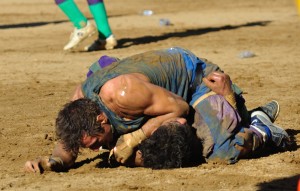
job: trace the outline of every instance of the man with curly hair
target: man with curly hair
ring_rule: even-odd
[[[200,141],[196,136],[195,130],[186,124],[183,124],[178,121],[175,121],[164,124],[157,129],[149,138],[141,142],[136,153],[135,160],[135,165],[155,169],[165,169],[186,167],[193,166],[200,164],[204,161],[201,151],[202,151],[202,145]]]
[[[150,137],[140,143],[133,159],[134,160],[133,164],[136,166],[149,168],[156,169],[166,169],[187,167],[196,166],[206,162],[210,161],[214,151],[213,146],[209,153],[205,153],[204,149],[206,143],[205,142],[206,137],[203,136],[203,131],[202,127],[196,124],[200,122],[196,120],[193,124],[194,129],[189,125],[182,119],[178,119],[178,120],[166,123],[159,127]],[[261,147],[257,153],[252,152],[248,152],[247,155],[240,155],[239,158],[246,158],[257,157],[264,153],[277,151],[282,148],[270,143]],[[277,128],[279,127],[269,121],[269,125],[276,126]],[[215,141],[219,135],[214,135]],[[199,135],[203,138],[204,139],[199,139]],[[223,159],[221,158],[212,158],[215,159]],[[225,162],[223,160],[217,162]],[[252,122],[253,125],[257,122]],[[217,148],[216,152],[219,152]]]

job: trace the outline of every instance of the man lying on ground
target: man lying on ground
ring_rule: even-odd
[[[141,142],[136,153],[134,160],[134,165],[155,169],[165,169],[187,167],[196,166],[202,163],[216,160],[219,162],[229,162],[222,159],[224,158],[210,157],[216,154],[213,152],[220,152],[219,150],[214,148],[214,143],[223,135],[216,134],[212,134],[213,137],[206,137],[202,135],[203,130],[199,123],[199,118],[194,121],[193,128],[186,123],[182,122],[184,120],[179,120],[167,123],[158,128],[149,138]],[[273,119],[277,117],[275,115],[270,117],[262,111],[270,111],[272,105],[276,110],[276,103],[274,100],[268,104],[269,108],[264,108],[260,111],[252,111],[250,128],[262,129],[267,128],[270,130],[271,134],[266,136],[266,142],[258,149],[253,150],[239,156],[238,159],[247,158],[258,157],[272,151],[284,151],[283,148],[288,150],[288,147],[283,147],[278,145],[273,140],[276,132],[285,133],[284,130],[271,122],[271,118]],[[206,145],[207,143],[206,139],[213,139],[213,145]],[[210,149],[208,153],[205,149],[208,146]],[[226,153],[219,155],[223,157]]]

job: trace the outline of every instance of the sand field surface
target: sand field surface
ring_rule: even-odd
[[[96,36],[87,39],[74,52],[65,52],[61,49],[67,42],[73,26],[58,8],[53,1],[47,0],[0,0],[0,93],[0,190],[128,190],[147,191],[180,190],[184,191],[213,190],[285,190],[295,190],[300,174],[300,61],[300,19],[294,1],[290,0],[212,0],[208,1],[176,0],[125,0],[121,1],[113,0],[105,1],[110,24],[114,34],[120,43],[117,49],[107,51],[83,52],[82,48],[93,41]],[[50,154],[56,142],[54,127],[55,119],[58,111],[68,101],[76,85],[84,80],[88,67],[102,55],[110,55],[122,58],[149,50],[172,47],[173,46],[185,47],[201,57],[207,58],[220,66],[244,90],[247,107],[250,109],[274,99],[278,100],[281,106],[281,111],[276,123],[286,129],[295,139],[297,146],[294,150],[254,159],[242,160],[233,165],[208,163],[195,167],[170,170],[154,170],[142,168],[128,168],[124,167],[106,168],[102,161],[103,155],[83,149],[74,168],[65,173],[46,172],[40,175],[25,173],[23,167],[26,160]],[[85,15],[94,22],[88,9],[87,2],[83,0],[75,0]],[[250,58],[239,58],[242,51],[250,51],[256,55]],[[159,22],[163,18],[170,20],[169,26],[161,26]],[[141,14],[143,10],[153,10],[153,16],[145,16]]]

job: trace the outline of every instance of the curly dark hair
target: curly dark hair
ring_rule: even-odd
[[[85,132],[89,135],[96,135],[105,131],[101,126],[96,120],[101,111],[97,103],[89,99],[83,98],[67,103],[63,108],[58,114],[56,121],[56,134],[59,140],[63,142],[65,150],[73,152],[78,152],[81,145],[81,141],[83,133]]]
[[[183,125],[177,122],[171,122],[167,124],[162,126],[161,126],[147,139],[142,142],[139,146],[139,150],[141,151],[144,165],[144,167],[155,169],[165,169],[176,168],[188,166],[190,165],[193,143],[195,136],[193,132],[191,127],[187,125]]]

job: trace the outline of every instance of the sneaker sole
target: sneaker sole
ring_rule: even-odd
[[[274,117],[274,121],[273,122],[277,119],[278,116],[280,111],[280,107],[279,103],[275,100],[272,100],[272,102],[275,102],[277,104],[278,108],[278,109]]]

